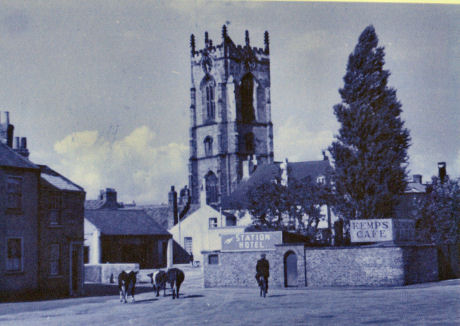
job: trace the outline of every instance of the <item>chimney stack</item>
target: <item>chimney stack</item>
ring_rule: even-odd
[[[173,218],[168,220],[168,226],[171,227],[179,222],[178,221],[178,212],[177,197],[177,193],[174,186],[171,186],[171,190],[168,194],[168,200],[169,208],[172,212]],[[172,225],[170,225],[171,223],[172,221]]]
[[[114,209],[118,208],[117,197],[117,193],[115,189],[111,188],[107,188],[104,190],[100,190],[100,197],[99,195],[100,200],[104,201],[103,207],[101,208],[107,208]]]
[[[15,152],[27,158],[29,157],[29,151],[27,148],[27,138],[25,137],[15,137],[15,140],[13,148]]]
[[[413,182],[415,183],[422,184],[422,175],[418,174],[414,174],[413,177]]]
[[[9,112],[7,111],[0,111],[0,142],[1,142],[12,148],[13,146],[14,126],[10,124],[9,117]]]
[[[444,162],[438,162],[438,175],[441,182],[442,184],[445,180],[447,175],[446,170],[446,163]]]

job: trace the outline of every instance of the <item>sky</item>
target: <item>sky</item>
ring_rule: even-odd
[[[338,132],[339,126],[332,107],[341,101],[338,91],[342,86],[348,57],[365,27],[372,24],[386,53],[384,68],[391,72],[388,85],[395,88],[403,110],[402,117],[411,135],[409,154],[409,174],[423,174],[423,181],[429,181],[437,172],[437,162],[446,161],[449,175],[459,177],[460,173],[460,5],[290,2],[158,1],[13,1],[7,0],[0,3],[0,110],[10,112],[10,121],[15,127],[15,136],[27,137],[31,161],[48,165],[84,188],[88,199],[96,199],[100,189],[115,188],[120,201],[142,203],[167,203],[167,193],[172,184],[181,189],[187,182],[189,108],[190,104],[190,33],[196,36],[197,48],[203,48],[205,30],[215,44],[221,43],[221,26],[227,23],[228,33],[235,43],[244,45],[244,30],[249,31],[252,46],[263,47],[264,31],[270,32],[271,92],[275,160],[303,161],[320,159]]]

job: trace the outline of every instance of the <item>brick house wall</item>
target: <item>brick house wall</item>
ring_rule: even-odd
[[[12,296],[35,292],[38,288],[38,200],[39,170],[0,167],[0,232],[0,297]],[[18,238],[22,239],[22,270],[14,272],[6,271],[7,254],[7,238]],[[12,176],[21,178],[21,208],[18,210],[11,210],[7,209],[7,176]]]
[[[42,294],[59,295],[77,294],[81,292],[84,278],[83,273],[83,256],[82,247],[84,236],[84,209],[85,193],[76,191],[63,191],[49,185],[42,183],[40,187],[40,263],[39,277],[43,286],[41,289]],[[53,260],[51,250],[52,245],[59,245],[59,260],[56,267],[51,266]],[[76,262],[79,265],[71,269],[72,260],[71,245],[78,251],[78,258]],[[78,283],[76,291],[71,291],[71,276],[78,278],[74,281]],[[52,206],[51,201],[55,202],[58,199],[58,207]],[[51,271],[57,267],[59,272]]]

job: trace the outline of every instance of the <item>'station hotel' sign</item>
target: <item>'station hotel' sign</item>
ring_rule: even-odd
[[[227,234],[221,235],[222,247],[221,251],[254,251],[275,250],[275,245],[282,243],[282,231],[277,231],[275,232],[252,232],[236,234]]]

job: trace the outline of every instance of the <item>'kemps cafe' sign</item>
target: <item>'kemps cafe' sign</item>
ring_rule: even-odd
[[[410,241],[414,239],[415,229],[415,223],[413,220],[403,219],[370,219],[366,220],[350,220],[350,228],[351,242],[371,242],[394,241]]]
[[[234,234],[221,235],[222,247],[221,251],[254,251],[275,250],[275,245],[282,243],[282,231],[277,231],[275,232],[250,232],[246,233]]]

